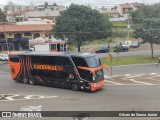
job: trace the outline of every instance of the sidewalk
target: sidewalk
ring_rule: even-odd
[[[0,61],[0,65],[4,64],[8,64],[8,61]]]
[[[8,51],[0,51],[0,54],[8,54]]]

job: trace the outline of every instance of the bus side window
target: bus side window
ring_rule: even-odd
[[[86,62],[83,58],[77,57],[72,57],[72,59],[76,67],[78,66],[87,67],[88,67],[87,63]],[[82,78],[88,80],[92,79],[91,78],[91,73],[88,71],[77,68],[78,71],[81,77]]]
[[[19,62],[18,56],[14,55],[10,55],[9,57],[11,62]]]
[[[87,63],[86,62],[83,58],[73,57],[72,58],[72,59],[76,67],[79,66],[88,67]]]
[[[61,66],[71,65],[71,63],[68,57],[54,56],[32,56],[32,63],[41,64],[56,65],[63,65]]]

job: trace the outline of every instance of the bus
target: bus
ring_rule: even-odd
[[[58,53],[48,52],[23,52],[21,53],[10,53],[9,56],[9,60],[10,72],[13,80],[27,84],[35,85],[36,84],[65,88],[69,88],[73,90],[82,90],[95,91],[104,87],[105,85],[104,75],[103,68],[104,67],[101,63],[99,59],[95,54],[87,53],[62,53],[56,52]]]

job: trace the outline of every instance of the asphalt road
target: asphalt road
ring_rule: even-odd
[[[4,64],[0,66],[0,92],[1,96],[0,103],[0,111],[17,111],[30,110],[37,111],[35,110],[44,111],[148,111],[146,110],[155,111],[160,111],[160,105],[159,101],[160,97],[159,93],[160,89],[159,77],[158,71],[160,68],[160,66],[150,65],[135,66],[125,67],[115,67],[114,69],[115,73],[113,78],[106,78],[106,86],[102,89],[98,91],[93,93],[81,91],[74,91],[66,89],[62,89],[35,85],[30,85],[19,83],[12,81],[9,72],[8,64]],[[108,119],[115,120],[113,119],[121,120],[140,119],[138,120],[147,119],[145,118],[98,118],[89,118],[89,120],[104,120]],[[56,120],[74,120],[70,118],[43,118],[41,119]],[[150,85],[148,84],[143,84],[143,82],[150,83],[151,79],[156,79],[155,82]],[[159,118],[148,118],[148,120],[159,120]],[[152,78],[145,81],[146,75],[150,75],[147,77],[152,77]],[[29,120],[39,120],[39,118],[31,119]],[[124,85],[114,84],[118,82]],[[134,81],[141,81],[141,83],[137,83]],[[126,77],[126,80],[121,79]],[[112,83],[107,82],[112,80]],[[17,117],[12,119],[17,120]],[[135,76],[140,74],[142,76]],[[129,83],[125,81],[130,81]],[[134,84],[132,86],[131,82]]]

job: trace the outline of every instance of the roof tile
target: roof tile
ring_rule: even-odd
[[[40,24],[36,25],[0,25],[0,32],[4,32],[4,30],[7,32],[15,32],[20,31],[18,32],[27,31],[38,31],[51,30],[52,28],[52,24]]]

